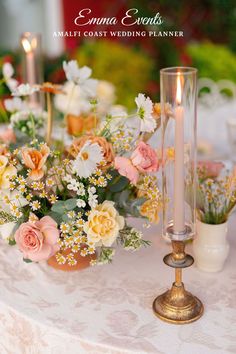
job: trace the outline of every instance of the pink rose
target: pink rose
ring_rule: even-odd
[[[3,141],[1,142],[8,144],[17,142],[16,141],[16,136],[13,130],[14,129],[8,128],[4,131],[0,132],[0,141]]]
[[[149,145],[142,141],[137,145],[137,146],[133,153],[132,152],[131,159],[132,163],[139,171],[143,173],[146,172],[154,172],[158,170],[159,166],[157,154]]]
[[[60,248],[58,243],[59,237],[59,231],[57,227],[57,223],[49,216],[46,216],[39,220],[34,223],[30,222],[22,223],[18,229],[15,234],[15,240],[17,244],[20,251],[22,252],[25,259],[29,259],[36,262],[46,260],[55,254]]]
[[[126,177],[134,184],[136,184],[138,180],[139,176],[139,173],[136,167],[134,167],[130,159],[129,159],[125,157],[115,157],[115,163],[114,161],[115,166],[115,170],[116,168],[120,174],[121,175]]]
[[[206,177],[207,178],[214,178],[218,177],[221,171],[224,167],[224,165],[222,162],[206,161],[199,161],[198,164],[198,168]]]

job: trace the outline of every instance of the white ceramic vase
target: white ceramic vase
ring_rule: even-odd
[[[195,259],[195,263],[198,268],[203,271],[208,272],[218,272],[222,270],[225,261],[228,255],[229,251],[229,245],[227,241],[227,233],[228,227],[226,222],[222,224],[215,225],[203,223],[197,220],[197,234],[195,239],[193,243],[193,248]]]

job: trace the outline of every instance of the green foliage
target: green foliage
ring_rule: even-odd
[[[236,82],[236,55],[223,45],[219,45],[208,42],[198,43],[189,44],[186,49],[189,56],[191,57],[193,66],[198,68],[200,77],[207,77],[211,78],[216,81],[222,79],[227,79]]]
[[[12,246],[16,245],[16,243],[15,239],[9,239],[8,242],[10,246]]]
[[[72,198],[65,201],[58,201],[52,206],[51,210],[56,213],[60,215],[61,215],[68,212],[69,211],[73,210],[76,206],[77,200],[74,198]]]
[[[134,108],[134,97],[140,92],[145,91],[151,78],[154,65],[153,60],[143,51],[130,47],[124,45],[120,43],[104,40],[100,40],[95,42],[86,42],[81,46],[79,48],[76,54],[76,58],[80,65],[87,65],[93,69],[93,77],[99,79],[108,81],[112,83],[116,86],[117,103],[124,105],[130,108]]]
[[[130,182],[129,181],[126,177],[120,176],[116,176],[112,181],[112,182],[109,186],[109,190],[114,193],[117,193],[122,191],[128,186]]]

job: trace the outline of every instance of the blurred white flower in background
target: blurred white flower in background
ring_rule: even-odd
[[[56,109],[64,114],[68,114],[79,115],[84,113],[84,114],[88,113],[91,109],[91,105],[89,100],[87,97],[78,85],[74,85],[74,83],[70,81],[69,81],[64,84],[63,89],[64,94],[59,94],[55,95],[54,102]]]
[[[105,109],[108,107],[110,107],[114,102],[116,97],[115,94],[115,86],[111,83],[107,81],[103,80],[99,80],[98,82],[96,96],[99,102],[99,106],[101,104]]]
[[[67,80],[74,83],[75,85],[79,85],[83,92],[93,98],[96,94],[97,84],[97,80],[89,78],[91,77],[92,71],[89,67],[85,66],[79,68],[79,66],[76,60],[72,60],[68,62],[64,61],[63,64],[63,69],[64,69]]]
[[[152,115],[153,111],[153,104],[150,98],[145,96],[144,94],[139,93],[135,100],[137,107],[137,114],[140,119],[140,131],[143,132],[154,132],[154,131],[156,127],[156,122]]]
[[[12,77],[14,74],[14,69],[10,62],[6,62],[8,63],[4,63],[2,69],[3,76],[6,83],[6,84],[10,90],[10,91],[14,91],[18,85],[18,81]]]
[[[34,86],[32,86],[27,83],[28,84],[21,84],[12,92],[12,96],[27,96],[31,95],[36,92],[39,91],[39,88]]]
[[[28,120],[30,115],[33,115],[35,120],[46,120],[47,118],[47,112],[43,110],[40,108],[37,108],[33,109],[28,109],[22,110],[11,115],[10,120],[10,126],[14,128],[14,124],[19,122],[21,121]]]
[[[24,101],[19,97],[14,97],[11,99],[5,99],[4,101],[4,105],[7,111],[12,113],[18,111],[20,111],[26,109],[27,105],[25,101]]]

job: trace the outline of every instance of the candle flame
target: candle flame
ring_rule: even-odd
[[[181,104],[182,93],[181,84],[181,79],[179,71],[177,74],[177,85],[176,98],[177,104]]]
[[[26,53],[28,53],[32,51],[31,45],[28,39],[24,38],[22,40],[22,45]]]

